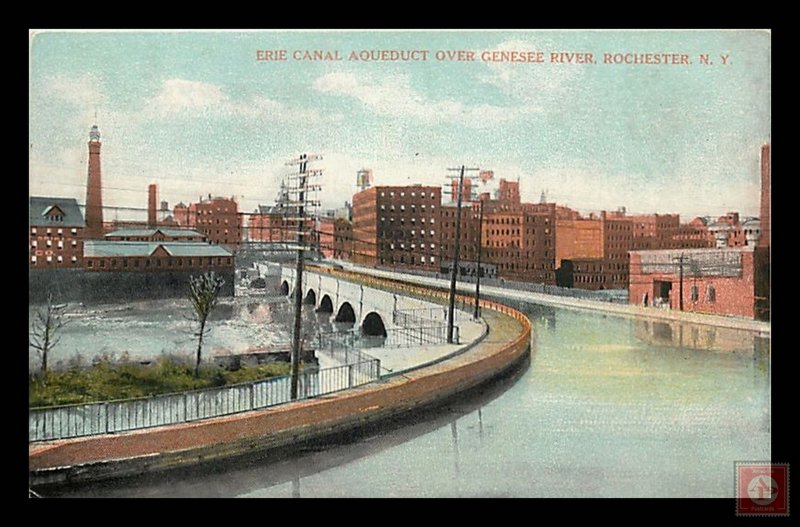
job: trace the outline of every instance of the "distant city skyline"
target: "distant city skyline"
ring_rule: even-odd
[[[338,208],[356,192],[356,171],[371,167],[375,185],[412,184],[447,185],[447,168],[464,164],[494,171],[497,179],[520,180],[522,200],[538,202],[543,189],[549,200],[584,212],[625,208],[632,213],[679,213],[685,222],[698,215],[719,216],[730,210],[758,217],[760,145],[770,142],[771,72],[770,34],[766,31],[524,32],[385,32],[69,32],[32,33],[30,49],[30,194],[85,199],[89,130],[95,122],[101,131],[104,205],[146,209],[148,183],[158,183],[161,200],[187,203],[207,194],[237,197],[244,213],[275,200],[287,160],[303,152],[321,153],[325,159],[315,165],[325,169],[323,208]],[[438,49],[592,52],[598,58],[605,52],[678,53],[690,56],[692,65],[544,64],[436,61],[431,55]],[[346,60],[350,50],[431,50],[428,62],[364,62]],[[257,50],[340,50],[343,61],[256,61]],[[699,54],[709,54],[715,65],[699,65]],[[720,65],[720,55],[728,56],[728,65]]]

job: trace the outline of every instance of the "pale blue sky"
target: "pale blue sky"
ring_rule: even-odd
[[[376,184],[444,184],[448,167],[463,164],[494,170],[498,178],[520,179],[523,199],[537,201],[544,188],[550,199],[582,210],[614,209],[624,204],[632,212],[679,212],[687,221],[697,214],[721,214],[728,210],[758,215],[759,146],[770,139],[770,35],[767,31],[665,32],[287,32],[44,32],[32,35],[30,51],[30,193],[84,198],[88,132],[96,117],[103,139],[104,200],[107,205],[145,207],[147,184],[158,182],[162,200],[187,202],[207,193],[237,196],[246,212],[274,199],[287,159],[305,151],[324,154],[323,206],[338,206],[354,192],[356,170],[373,167]],[[552,51],[592,52],[600,63],[604,52],[669,52],[689,54],[690,66],[502,63],[436,61],[435,50],[468,50],[523,50]],[[336,62],[256,62],[258,49],[337,49],[345,60]],[[364,63],[347,61],[349,52],[365,49],[424,49],[430,52],[427,62]],[[700,65],[700,53],[708,53],[714,65]],[[721,54],[729,55],[729,65],[721,65]]]

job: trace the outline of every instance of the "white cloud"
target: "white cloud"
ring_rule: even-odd
[[[390,117],[415,119],[428,124],[434,124],[454,121],[469,126],[480,127],[510,121],[516,117],[515,109],[507,108],[486,104],[471,106],[455,100],[446,100],[436,101],[430,100],[410,86],[409,77],[402,75],[373,79],[360,80],[352,73],[337,72],[324,75],[316,79],[313,86],[320,92],[353,97],[369,109],[377,114]]]
[[[145,113],[160,118],[184,114],[196,115],[200,112],[216,116],[234,116],[248,118],[265,118],[274,122],[321,119],[319,111],[302,108],[294,108],[263,95],[257,95],[249,99],[236,100],[227,95],[222,86],[212,83],[175,78],[164,81],[157,95],[145,101]]]
[[[504,93],[524,103],[529,111],[538,111],[545,107],[545,102],[554,97],[564,95],[574,84],[582,68],[574,65],[549,63],[548,52],[556,50],[553,43],[539,36],[535,42],[516,40],[507,40],[497,45],[492,51],[544,52],[545,63],[484,62],[490,72],[481,78],[482,82],[496,86]]]
[[[157,112],[164,114],[176,113],[184,111],[190,111],[205,110],[217,106],[223,102],[227,102],[228,98],[224,95],[221,87],[210,83],[180,79],[168,79],[163,84],[160,92],[149,102]]]
[[[60,75],[46,79],[46,81],[41,84],[48,96],[74,107],[92,109],[105,105],[106,101],[103,91],[102,80],[92,75],[72,76]]]

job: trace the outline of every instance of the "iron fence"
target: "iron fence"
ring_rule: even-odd
[[[171,425],[255,410],[290,402],[291,376],[284,376],[220,387],[133,399],[29,409],[29,441],[51,440],[127,431],[166,425]],[[358,360],[347,364],[315,371],[304,371],[299,375],[298,399],[306,399],[347,389],[380,379],[380,360],[356,354]]]

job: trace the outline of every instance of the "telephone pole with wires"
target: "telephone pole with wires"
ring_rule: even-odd
[[[319,199],[310,199],[309,195],[317,196],[322,186],[315,184],[309,184],[309,178],[322,176],[322,169],[308,170],[308,163],[312,161],[321,160],[322,156],[314,154],[303,154],[285,164],[289,166],[297,166],[297,172],[292,172],[286,176],[289,183],[287,191],[287,213],[294,213],[293,217],[285,218],[289,223],[296,225],[297,255],[294,306],[294,324],[292,336],[290,397],[294,401],[298,396],[299,360],[302,349],[302,308],[303,298],[302,277],[304,268],[306,227],[306,216],[316,217],[308,212],[319,207]]]
[[[459,260],[461,229],[461,211],[465,171],[473,171],[478,172],[480,168],[467,168],[463,165],[459,168],[447,168],[448,171],[459,171],[457,194],[457,205],[455,231],[455,240],[452,263],[447,326],[447,343],[451,344],[453,343],[456,284],[459,265]],[[450,176],[449,177],[454,178],[457,176]]]

